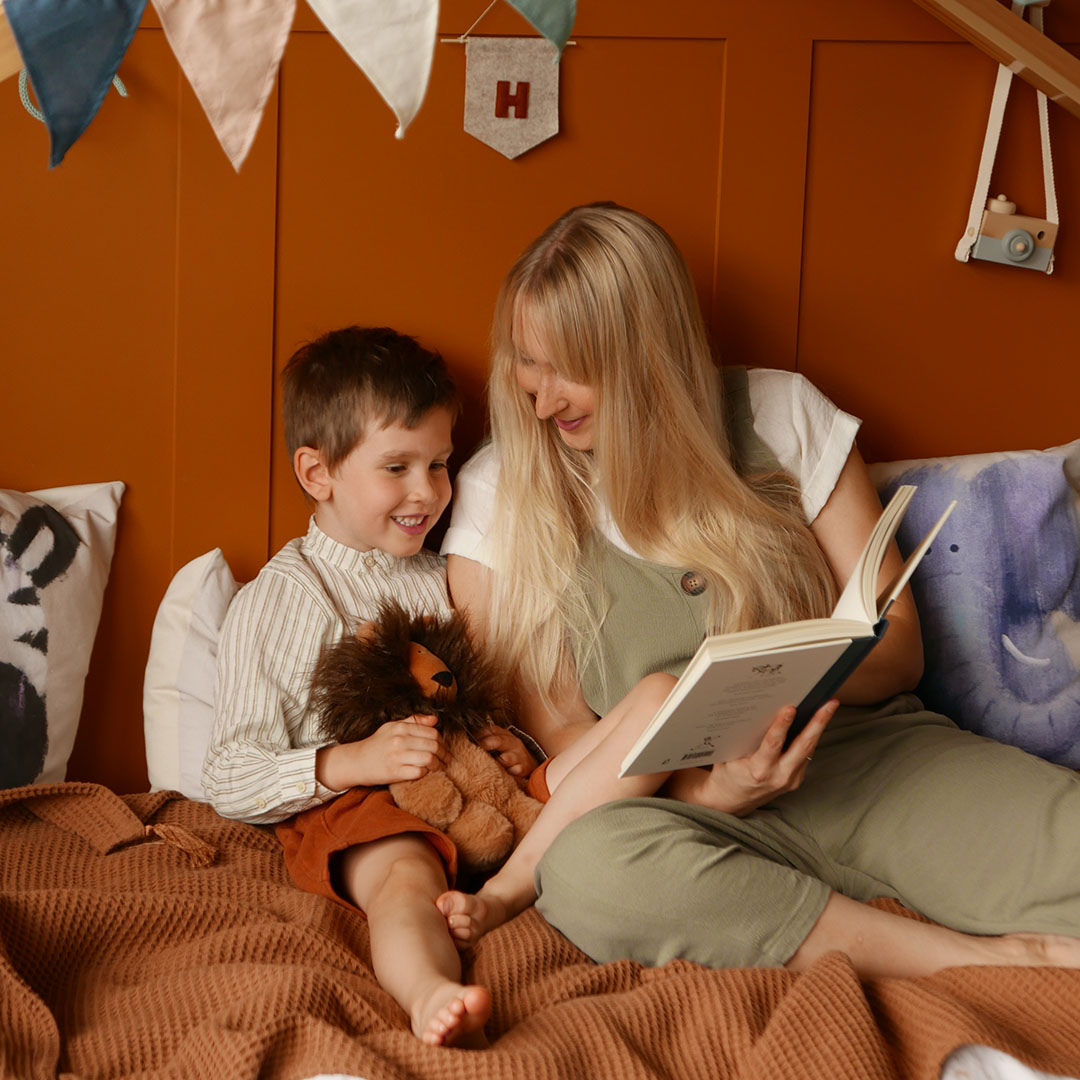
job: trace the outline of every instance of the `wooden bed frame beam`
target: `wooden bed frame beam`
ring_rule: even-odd
[[[1074,115],[1080,118],[1080,60],[996,0],[914,0],[921,6],[999,63],[1012,67],[1015,73]]]
[[[0,82],[20,71],[23,65],[7,18],[3,8],[2,0],[0,0]]]

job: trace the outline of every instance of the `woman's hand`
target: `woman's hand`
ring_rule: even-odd
[[[672,773],[664,792],[680,799],[736,815],[745,814],[776,797],[799,787],[821,735],[839,705],[834,699],[819,709],[787,749],[782,749],[796,710],[792,705],[781,709],[768,728],[758,748],[749,755],[713,765],[710,770],[694,769]]]
[[[492,725],[476,739],[479,746],[493,755],[502,767],[513,776],[523,778],[530,776],[538,764],[522,740],[509,730]]]
[[[358,786],[375,786],[420,778],[430,772],[443,769],[447,762],[447,753],[436,727],[437,717],[429,715],[415,715],[402,720],[385,723],[364,740],[320,748],[316,755],[316,778],[329,789],[339,791]]]

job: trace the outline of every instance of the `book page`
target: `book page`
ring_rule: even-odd
[[[877,608],[877,580],[889,545],[893,539],[909,503],[916,490],[913,485],[901,485],[897,489],[877,521],[833,612],[833,618],[859,619],[871,623],[876,622],[879,614]]]
[[[739,757],[754,750],[777,711],[785,705],[797,705],[851,643],[851,639],[841,639],[821,644],[774,650],[731,659],[710,666],[677,703],[669,698],[649,728],[624,760],[620,776],[691,767]],[[677,705],[679,722],[664,725],[663,721]]]
[[[911,553],[896,576],[882,591],[877,603],[879,616],[883,616],[905,586],[957,504],[953,499],[920,543]]]

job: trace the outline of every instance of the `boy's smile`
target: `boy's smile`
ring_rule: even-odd
[[[368,433],[330,475],[329,497],[318,501],[315,512],[316,523],[328,536],[357,550],[379,549],[396,556],[412,556],[420,551],[423,540],[447,506],[452,493],[446,464],[452,450],[450,411],[434,407],[411,430],[396,422],[383,427],[370,426]]]

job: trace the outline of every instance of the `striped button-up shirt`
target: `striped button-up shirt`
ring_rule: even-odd
[[[380,600],[392,596],[415,614],[440,614],[450,611],[444,560],[426,549],[411,557],[395,557],[379,550],[359,551],[335,541],[320,530],[312,518],[307,535],[290,542],[269,561],[254,580],[242,588],[229,606],[218,648],[214,727],[202,781],[213,806],[224,816],[256,823],[275,823],[338,795],[315,780],[315,752],[327,742],[318,735],[309,701],[310,678],[322,647],[355,630],[360,622],[373,616]]]

